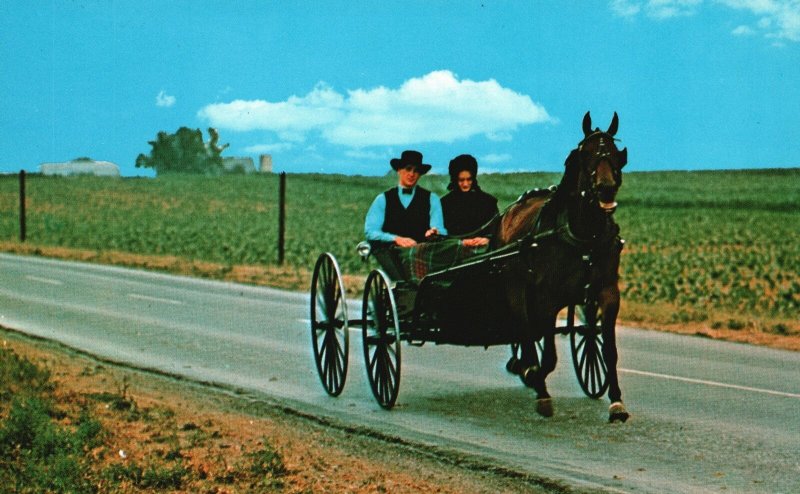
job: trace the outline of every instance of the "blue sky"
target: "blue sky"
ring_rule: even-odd
[[[123,175],[153,175],[133,166],[137,155],[151,150],[147,143],[160,131],[174,132],[180,127],[217,128],[227,156],[273,155],[275,171],[382,175],[389,170],[388,161],[405,149],[419,149],[437,173],[446,172],[448,160],[461,153],[476,155],[482,171],[560,171],[567,154],[581,138],[581,117],[590,109],[596,126],[606,128],[615,110],[619,113],[621,145],[629,147],[629,170],[800,167],[800,0],[447,1],[404,2],[318,1],[2,1],[0,9],[0,172],[37,171],[40,163],[86,157],[118,163]]]

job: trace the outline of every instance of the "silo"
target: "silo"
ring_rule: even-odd
[[[262,173],[272,173],[273,169],[272,163],[272,159],[271,155],[267,154],[261,154],[260,157],[260,166],[259,171]]]

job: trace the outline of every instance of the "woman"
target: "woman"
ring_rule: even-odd
[[[497,200],[494,196],[482,191],[477,182],[477,173],[478,165],[476,159],[472,155],[462,154],[450,161],[449,166],[450,183],[447,187],[450,191],[441,200],[445,226],[449,235],[459,236],[475,233],[498,213]],[[464,245],[473,247],[488,245],[489,241],[485,236],[463,239]]]

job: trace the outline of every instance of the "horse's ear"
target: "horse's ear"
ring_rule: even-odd
[[[585,136],[587,136],[591,134],[592,133],[590,112],[588,110],[583,118],[582,127]]]
[[[619,153],[619,157],[620,169],[622,169],[627,163],[627,148],[623,148]]]
[[[616,133],[618,129],[619,120],[616,112],[615,111],[610,125],[606,133],[613,137]]]

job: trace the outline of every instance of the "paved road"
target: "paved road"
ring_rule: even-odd
[[[627,424],[606,424],[607,402],[584,398],[574,377],[566,338],[560,338],[560,362],[549,383],[557,414],[548,420],[535,414],[532,393],[504,371],[506,348],[477,349],[446,346],[403,347],[403,374],[398,406],[390,412],[382,411],[373,400],[364,374],[359,333],[351,333],[350,371],[345,389],[340,398],[328,398],[318,381],[311,356],[307,295],[108,267],[0,254],[0,325],[61,342],[105,358],[203,381],[238,387],[252,395],[277,400],[292,408],[343,423],[361,425],[407,440],[474,455],[509,468],[558,481],[578,489],[617,492],[800,492],[800,354],[626,328],[619,329],[622,394],[633,417]]]

